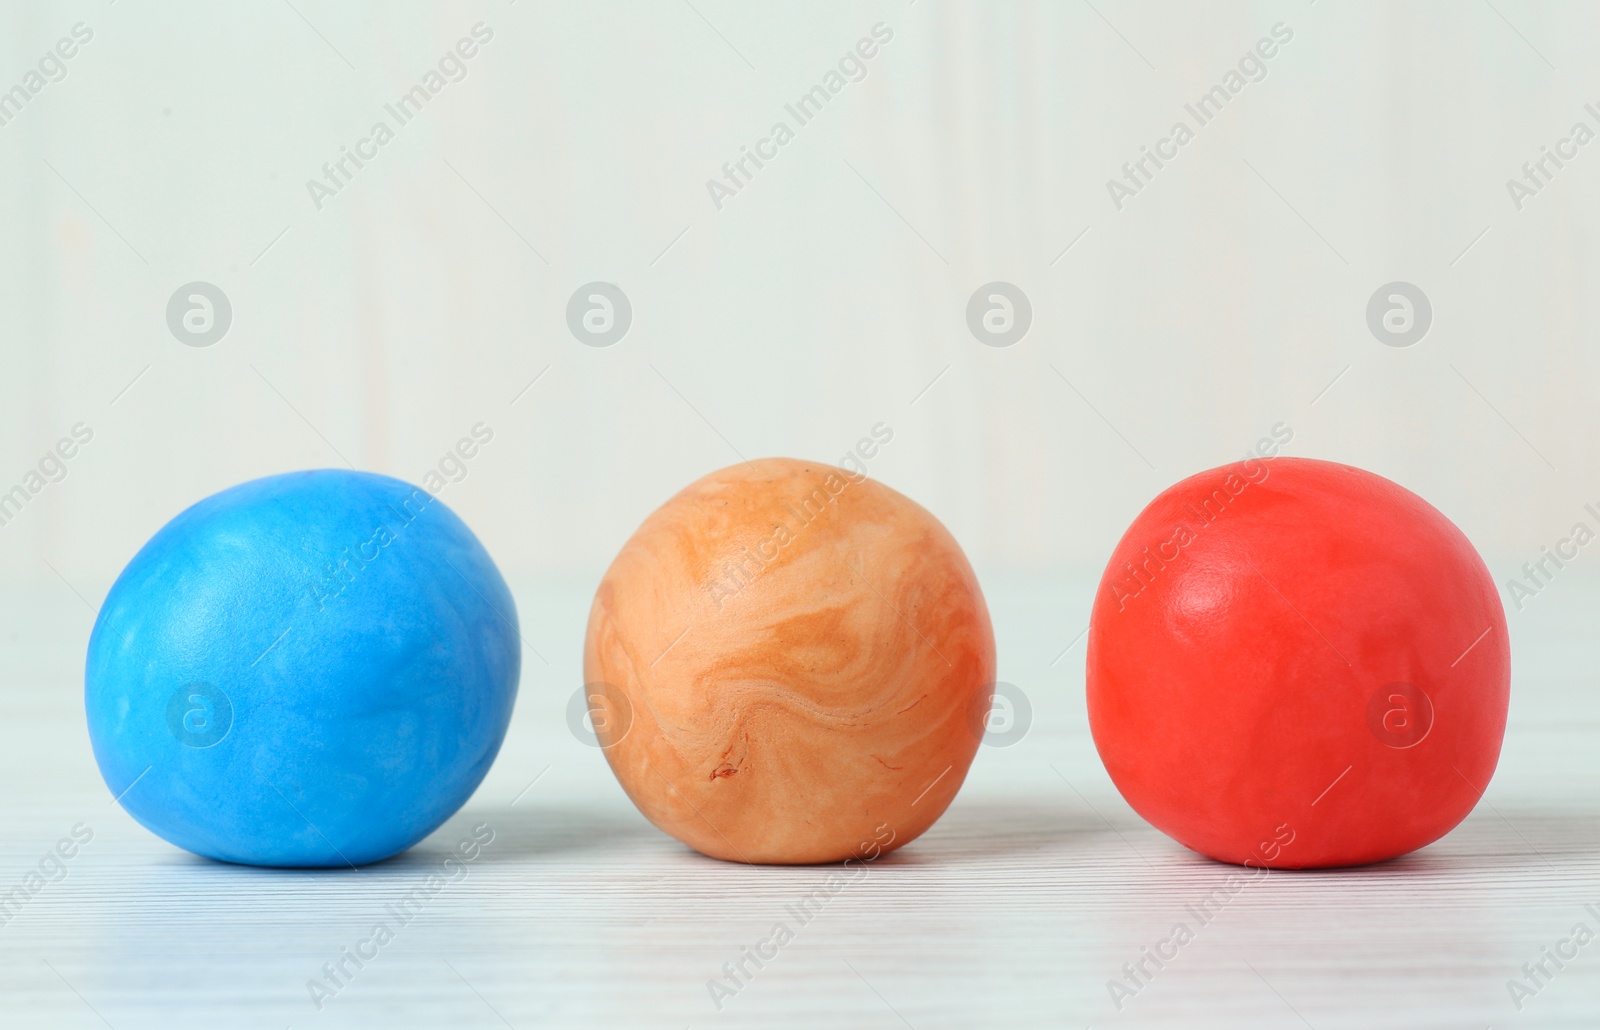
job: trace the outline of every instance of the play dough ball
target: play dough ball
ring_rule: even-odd
[[[104,779],[131,816],[170,842],[203,856],[257,866],[346,866],[382,860],[416,844],[461,807],[487,773],[508,727],[521,663],[512,597],[487,552],[461,520],[431,495],[396,479],[365,473],[319,469],[246,482],[203,500],[169,522],[131,560],[105,599],[88,647],[86,701],[91,742]]]
[[[584,664],[601,744],[624,790],[654,824],[694,848],[715,858],[756,863],[813,863],[877,857],[918,837],[944,812],[962,783],[983,731],[971,715],[987,703],[996,669],[992,629],[978,582],[957,543],[931,514],[901,494],[866,477],[824,464],[768,458],[723,469],[688,486],[647,518],[617,556],[597,589],[588,625]]]
[[[1375,474],[1332,462],[1284,457],[1242,462],[1194,475],[1163,492],[1134,520],[1109,561],[1091,612],[1087,665],[1089,727],[1108,772],[1128,803],[1150,823],[1191,849],[1221,861],[1272,867],[1329,867],[1375,862],[1411,852],[1443,836],[1472,810],[1496,768],[1507,716],[1510,662],[1505,616],[1489,571],[1462,531],[1420,497]]]

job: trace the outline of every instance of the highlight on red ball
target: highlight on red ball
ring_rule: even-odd
[[[1165,490],[1138,515],[1117,546],[1103,575],[1092,609],[1087,652],[1087,699],[1090,728],[1102,760],[1123,797],[1144,819],[1186,847],[1224,862],[1276,868],[1337,867],[1381,861],[1411,852],[1444,836],[1472,810],[1493,775],[1501,749],[1509,700],[1510,652],[1504,612],[1489,571],[1463,532],[1421,497],[1376,474],[1327,460],[1254,457],[1192,476]]]

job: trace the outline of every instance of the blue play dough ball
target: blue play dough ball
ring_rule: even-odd
[[[138,552],[110,590],[90,638],[86,672],[86,708],[93,751],[106,782],[133,818],[175,845],[217,860],[268,866],[346,866],[379,861],[418,843],[460,808],[484,778],[508,730],[520,671],[520,640],[511,593],[485,549],[459,518],[425,490],[376,474],[317,469],[247,482],[205,499],[174,518]]]

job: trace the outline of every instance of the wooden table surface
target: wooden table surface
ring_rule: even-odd
[[[1033,723],[1018,743],[981,749],[966,787],[943,819],[916,844],[877,862],[802,924],[790,910],[830,869],[749,868],[701,858],[655,830],[630,806],[598,751],[573,737],[563,713],[577,683],[588,584],[524,585],[516,591],[528,653],[516,717],[497,766],[464,811],[406,856],[361,871],[289,872],[234,867],[197,859],[158,840],[123,814],[98,776],[83,728],[81,666],[97,593],[59,586],[0,590],[0,892],[19,884],[63,835],[94,836],[0,931],[0,1025],[7,1028],[342,1027],[954,1027],[1600,1027],[1600,944],[1582,949],[1517,1008],[1507,984],[1581,923],[1600,929],[1600,760],[1594,624],[1600,587],[1572,581],[1511,618],[1515,667],[1510,728],[1499,770],[1480,807],[1451,835],[1416,854],[1380,866],[1337,872],[1273,873],[1247,886],[1202,927],[1188,911],[1236,870],[1192,855],[1143,823],[1117,795],[1092,749],[1083,706],[1083,630],[1092,583],[988,585],[1001,654],[1000,675],[1029,696]],[[442,863],[448,849],[486,823],[494,838],[464,877],[440,889],[404,926],[386,913]],[[1120,1011],[1106,984],[1184,920],[1194,937]],[[707,985],[783,921],[794,937],[738,988],[714,999]],[[394,938],[315,1003],[309,983],[387,918]]]

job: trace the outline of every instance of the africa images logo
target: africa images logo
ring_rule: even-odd
[[[739,157],[722,165],[723,180],[709,179],[706,184],[710,199],[717,211],[722,210],[725,201],[740,192],[753,181],[756,172],[778,156],[780,150],[796,138],[798,129],[813,121],[834,96],[840,94],[848,83],[864,81],[868,73],[867,62],[894,38],[894,29],[881,21],[871,26],[870,37],[861,37],[853,48],[840,58],[835,68],[830,68],[819,82],[783,108],[788,118],[780,118],[770,127],[770,134],[757,140],[752,148],[741,145]]]
[[[341,155],[322,165],[323,179],[307,179],[306,187],[316,210],[322,210],[326,201],[342,191],[353,179],[357,171],[379,155],[380,150],[395,139],[398,131],[420,114],[427,104],[450,84],[463,81],[468,75],[468,62],[495,37],[493,28],[480,21],[472,26],[470,37],[461,37],[418,82],[391,104],[383,105],[387,117],[374,123],[367,134],[350,146],[341,146]]]
[[[1264,36],[1238,60],[1236,67],[1225,72],[1218,84],[1214,85],[1193,104],[1184,104],[1184,110],[1194,122],[1193,127],[1183,119],[1174,123],[1168,134],[1155,142],[1154,147],[1141,146],[1141,156],[1121,165],[1122,181],[1108,179],[1105,186],[1116,211],[1122,211],[1127,200],[1151,184],[1157,172],[1179,156],[1181,150],[1196,138],[1199,131],[1218,117],[1224,108],[1250,84],[1262,82],[1269,74],[1269,61],[1294,38],[1294,30],[1282,21],[1272,25],[1270,37]]]

